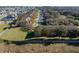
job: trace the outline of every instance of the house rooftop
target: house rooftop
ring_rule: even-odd
[[[13,20],[16,18],[10,15],[9,15],[5,17],[0,20],[4,21],[7,20],[5,21]]]

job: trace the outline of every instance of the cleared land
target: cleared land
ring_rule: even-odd
[[[9,31],[1,36],[0,38],[2,39],[11,40],[21,40],[25,38],[27,34],[27,32],[24,32],[19,29],[21,28],[13,28],[9,29]]]
[[[10,45],[0,44],[0,52],[4,52],[5,53],[9,52],[10,54],[10,52],[13,53],[11,52],[16,53],[24,53],[28,52],[33,53],[33,52],[38,53],[44,53],[42,52],[49,53],[54,53],[52,52],[57,53],[65,53],[63,52],[68,53],[70,52],[71,53],[75,52],[73,53],[78,53],[79,51],[79,46],[70,45],[66,44],[62,43],[64,44],[51,44],[46,46],[42,44],[33,44],[19,45],[20,46],[11,44]]]

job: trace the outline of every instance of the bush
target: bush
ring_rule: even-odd
[[[40,26],[34,29],[36,30],[33,32],[35,32],[35,36],[39,36],[39,37],[43,36],[50,37],[59,37],[57,36],[62,37],[73,37],[71,38],[76,37],[78,37],[79,35],[79,28],[78,30],[77,26],[70,26],[60,25],[57,25],[53,26]]]
[[[66,36],[67,34],[67,28],[63,25],[59,25],[61,26],[56,26],[55,31],[54,31],[57,36]]]
[[[34,31],[35,35],[33,36],[37,37],[40,37],[41,35],[41,33],[42,27],[39,27],[39,26],[35,28]]]
[[[60,36],[66,36],[67,32],[67,30],[65,26],[63,25],[59,26],[44,26],[35,28],[35,36],[45,36],[49,37]]]
[[[68,28],[68,32],[67,36],[73,38],[78,36],[79,30],[78,32],[79,29],[75,26],[69,26]]]

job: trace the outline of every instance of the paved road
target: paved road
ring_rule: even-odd
[[[40,16],[40,12],[38,10],[38,15],[36,19],[35,20],[34,25],[33,23],[33,27],[37,27],[38,25],[38,21]]]
[[[38,11],[38,15],[36,19],[34,20],[36,20],[34,24],[32,25],[35,27],[40,26],[38,25],[42,25],[39,23],[43,22],[43,18],[42,13],[39,9]]]

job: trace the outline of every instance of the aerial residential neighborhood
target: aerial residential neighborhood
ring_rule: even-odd
[[[1,32],[4,33],[4,31],[6,31],[6,30],[4,30],[5,28],[9,28],[10,26],[9,25],[13,26],[14,25],[16,26],[16,24],[14,24],[14,21],[16,21],[18,19],[18,17],[22,15],[25,14],[25,15],[28,15],[26,16],[26,19],[29,19],[29,21],[32,15],[30,16],[30,12],[29,15],[25,13],[28,13],[30,10],[32,10],[34,7],[10,7],[8,6],[8,7],[2,7],[0,9],[1,12],[0,12],[0,16],[2,16],[2,17],[0,17],[0,25],[2,28],[1,28]],[[8,34],[9,32],[8,33],[5,33],[5,35],[6,37],[4,37],[4,35],[2,33],[0,37],[2,37],[2,39],[6,38],[6,39],[18,39],[17,37],[14,36],[13,38],[10,36],[10,38],[8,37],[7,36],[9,36]],[[15,31],[17,31],[17,30],[24,34],[25,33],[19,30],[20,29],[20,27],[14,29],[16,29]],[[19,38],[19,39],[25,39],[23,38],[25,35],[20,34],[21,36],[20,37],[22,36],[22,38]],[[16,35],[14,34],[15,32],[11,34],[13,36],[13,34]],[[14,31],[11,31],[10,33]],[[22,19],[23,17],[21,17]],[[9,29],[8,29],[10,31]],[[6,36],[6,35],[8,35]],[[25,20],[24,20],[25,21]],[[21,25],[21,24],[20,24]],[[2,31],[3,31],[3,32]],[[18,33],[18,32],[17,32]],[[17,35],[17,34],[16,34]],[[18,35],[19,36],[19,35]],[[7,38],[6,37],[7,37]]]
[[[55,7],[43,6],[38,7],[34,6],[0,6],[0,53],[1,51],[4,52],[9,52],[7,51],[12,52],[79,52],[79,23],[79,7],[65,7],[63,6],[64,7],[59,6],[61,7],[53,6]],[[78,45],[77,48],[75,45],[77,44]],[[7,46],[11,48],[6,48]],[[3,46],[3,50],[2,48],[1,46]],[[75,47],[78,49],[73,48]],[[8,51],[5,50],[8,49]],[[62,48],[63,46],[63,50]],[[7,49],[4,49],[5,48]]]

